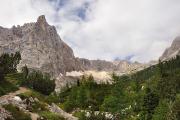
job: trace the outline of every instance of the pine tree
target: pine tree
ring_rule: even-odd
[[[23,76],[25,80],[27,79],[29,72],[29,71],[26,65],[22,68],[22,70]]]
[[[146,118],[147,120],[151,120],[152,118],[153,112],[154,114],[154,110],[158,105],[159,101],[159,97],[154,93],[152,92],[150,88],[147,88],[146,91],[146,95],[144,97],[144,104],[143,104],[145,112],[146,112]]]

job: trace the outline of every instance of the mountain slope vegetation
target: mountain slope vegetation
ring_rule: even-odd
[[[78,85],[71,88],[67,88],[64,92],[60,93],[60,97],[61,107],[68,112],[76,112],[73,114],[78,115],[80,119],[95,119],[100,120],[103,113],[107,112],[112,114],[114,119],[135,120],[180,120],[180,58],[178,55],[177,57],[168,61],[162,62],[160,60],[159,64],[155,65],[131,75],[117,76],[113,73],[112,77],[115,83],[111,84],[97,84],[93,81],[93,77],[91,76],[87,78],[84,77],[82,78],[84,82],[78,84]],[[94,114],[96,111],[100,111],[101,115],[97,115],[94,118]],[[92,115],[87,117],[87,111]],[[86,111],[86,112],[82,112],[82,110]]]
[[[1,95],[7,94],[10,92],[16,91],[20,86],[24,86],[29,88],[29,92],[23,93],[18,95],[22,100],[28,102],[27,110],[36,113],[40,116],[45,120],[49,120],[53,117],[53,120],[64,119],[64,118],[55,113],[51,112],[48,107],[53,103],[82,120],[180,120],[180,56],[177,57],[168,61],[159,62],[159,64],[150,67],[136,73],[131,74],[127,75],[119,76],[112,74],[113,84],[97,84],[92,76],[84,77],[83,75],[82,80],[77,81],[77,86],[67,87],[59,94],[53,93],[54,89],[54,80],[50,80],[49,76],[38,71],[31,71],[25,66],[22,73],[17,73],[16,67],[21,57],[16,53],[11,55],[5,54],[0,57],[0,64],[3,63],[1,67],[1,81],[0,88]],[[9,104],[2,107],[6,108],[9,112],[14,112],[18,113],[16,114],[12,113],[14,119],[19,119],[20,115],[16,115],[21,114],[25,117],[21,120],[29,119],[30,116],[22,110],[19,112],[19,107]],[[41,82],[45,81],[44,84]]]

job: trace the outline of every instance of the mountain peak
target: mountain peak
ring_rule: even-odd
[[[178,55],[180,55],[180,36],[179,36],[175,38],[170,47],[166,49],[162,56],[160,58],[161,61],[168,60],[177,56]]]
[[[45,16],[46,15],[42,15],[38,17],[37,22],[37,23],[46,24],[47,24],[47,22]]]

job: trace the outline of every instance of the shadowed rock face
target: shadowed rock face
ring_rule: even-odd
[[[172,58],[178,56],[176,55],[180,55],[180,36],[175,39],[170,47],[166,49],[162,56],[161,55],[160,60],[165,61],[163,60],[168,60]]]
[[[0,27],[0,54],[1,54],[5,52],[11,53],[10,52],[20,51],[22,58],[20,65],[19,63],[19,68],[25,65],[25,64],[30,68],[39,69],[43,71],[43,72],[47,72],[54,76],[58,76],[60,72],[61,73],[64,73],[68,71],[79,70],[80,70],[79,65],[78,66],[72,50],[68,45],[63,42],[57,33],[57,32],[54,26],[51,26],[47,23],[44,14],[37,19],[37,22],[33,23],[24,24],[23,26],[16,26],[18,27],[13,26],[13,27],[9,29]]]

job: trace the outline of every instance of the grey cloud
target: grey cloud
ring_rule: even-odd
[[[60,35],[62,39],[66,42],[72,47],[74,51],[76,56],[89,58],[90,59],[104,59],[111,60],[115,58],[119,58],[124,59],[128,58],[132,61],[146,62],[153,59],[157,59],[161,55],[165,48],[169,46],[172,41],[176,36],[180,35],[180,1],[178,0],[77,0],[68,0],[65,5],[58,6],[61,0],[16,0],[8,0],[4,1],[0,1],[0,3],[2,6],[0,12],[0,24],[3,26],[9,27],[15,24],[22,24],[25,22],[35,21],[37,17],[41,14],[45,14],[50,24],[54,24],[57,28]],[[84,8],[84,4],[88,2],[88,6],[85,12],[86,20],[81,19],[78,15],[74,13],[77,9]],[[133,56],[129,58],[128,56]]]

